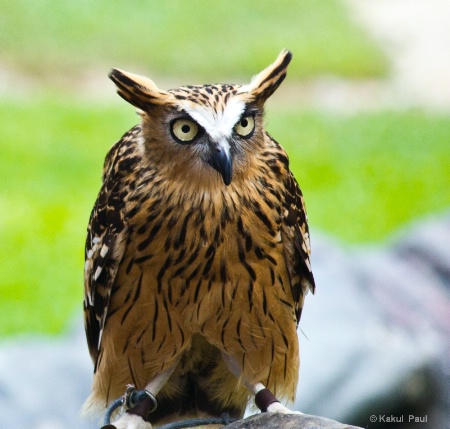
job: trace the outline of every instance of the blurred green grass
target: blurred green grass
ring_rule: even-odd
[[[450,175],[450,117],[429,114],[419,111],[398,112],[394,111],[369,112],[346,116],[300,111],[279,111],[270,116],[269,129],[280,139],[290,155],[291,166],[304,191],[311,226],[326,231],[349,243],[380,242],[401,226],[419,217],[444,210],[450,206],[450,194],[447,189]]]
[[[0,103],[1,129],[0,192],[0,270],[2,305],[0,335],[21,332],[60,332],[75,311],[81,312],[84,237],[89,215],[100,186],[101,169],[106,151],[124,132],[138,121],[131,107],[120,102],[111,107],[72,102],[60,98]],[[381,240],[403,223],[420,216],[446,208],[450,203],[447,181],[450,176],[450,118],[429,116],[420,112],[391,112],[363,113],[352,116],[340,116],[309,111],[288,111],[272,108],[267,115],[269,132],[284,145],[290,155],[291,165],[304,191],[312,230],[324,230],[346,241],[361,242]]]
[[[100,67],[107,69],[113,66],[148,71],[153,75],[182,76],[186,83],[215,82],[238,76],[249,76],[265,67],[284,47],[294,51],[296,61],[290,66],[290,76],[294,78],[315,76],[319,74],[330,74],[353,78],[380,76],[387,72],[387,63],[381,51],[358,26],[352,23],[342,2],[335,0],[281,0],[273,1],[233,0],[165,0],[121,2],[80,0],[76,2],[65,0],[57,2],[50,0],[18,0],[12,1],[0,0],[0,33],[2,62],[6,65],[51,82],[58,74],[73,76]]]
[[[103,158],[108,148],[135,119],[130,108],[128,125],[126,119],[127,108],[121,110],[68,104],[64,101],[33,100],[28,102],[0,104],[0,116],[2,120],[0,131],[1,152],[0,163],[0,241],[0,270],[2,306],[0,334],[31,331],[40,332],[59,332],[78,305],[81,312],[83,255],[83,242],[89,214],[99,188]]]
[[[82,309],[83,246],[88,218],[99,188],[103,159],[110,146],[138,120],[132,109],[118,99],[109,105],[75,94],[93,87],[80,87],[80,82],[101,70],[116,66],[166,79],[189,83],[245,80],[269,64],[284,46],[294,51],[294,59],[289,69],[289,83],[295,85],[296,80],[329,74],[351,79],[380,77],[387,74],[387,62],[381,51],[349,17],[343,2],[336,0],[260,0],[216,0],[197,0],[137,1],[125,3],[82,0],[77,2],[41,0],[33,2],[0,0],[0,31],[2,67],[37,82],[40,96],[25,97],[26,91],[17,87],[21,96],[0,101],[0,291],[2,303],[0,335],[28,332],[58,333],[65,327],[71,316]],[[362,243],[381,240],[401,225],[419,216],[447,208],[450,202],[446,181],[450,175],[449,166],[450,119],[417,112],[390,112],[364,113],[348,116],[274,107],[269,102],[268,129],[288,150],[292,166],[305,194],[312,230],[325,230],[345,241]]]

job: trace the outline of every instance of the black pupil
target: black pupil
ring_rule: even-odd
[[[246,127],[248,126],[248,120],[244,118],[244,119],[241,120],[241,126],[245,128]]]
[[[190,130],[190,126],[186,124],[181,127],[182,132],[187,134],[187,132],[188,134]]]

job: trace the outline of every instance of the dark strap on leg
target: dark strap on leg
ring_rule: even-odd
[[[255,395],[255,403],[258,408],[263,412],[266,412],[269,405],[275,402],[279,402],[278,400],[272,393],[269,389],[265,388],[261,390]]]
[[[131,408],[126,411],[128,414],[132,414],[140,416],[144,421],[148,422],[149,420],[150,414],[154,412],[157,406],[156,398],[148,392],[146,392],[147,394],[141,397],[139,401]]]

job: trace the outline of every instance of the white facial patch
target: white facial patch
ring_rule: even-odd
[[[229,160],[230,158],[230,146],[229,142],[226,137],[222,137],[218,142],[218,146],[222,149],[223,149],[223,154],[224,152]]]
[[[183,109],[202,127],[203,127],[212,139],[222,145],[228,145],[226,139],[230,137],[236,124],[240,119],[245,109],[245,103],[240,98],[232,97],[228,101],[223,111],[216,112],[212,107],[204,105],[196,104],[186,101],[180,103]]]

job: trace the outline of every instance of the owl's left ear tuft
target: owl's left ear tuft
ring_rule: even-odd
[[[118,94],[132,105],[144,111],[148,111],[152,106],[157,105],[170,104],[173,100],[173,96],[167,92],[159,89],[151,79],[118,69],[112,69],[109,75],[110,79],[115,83],[118,89]]]
[[[248,94],[253,101],[262,104],[272,95],[282,82],[286,76],[288,66],[292,58],[292,53],[285,49],[278,56],[274,63],[269,66],[258,74],[254,76],[249,84],[242,87],[241,88],[240,92]]]

